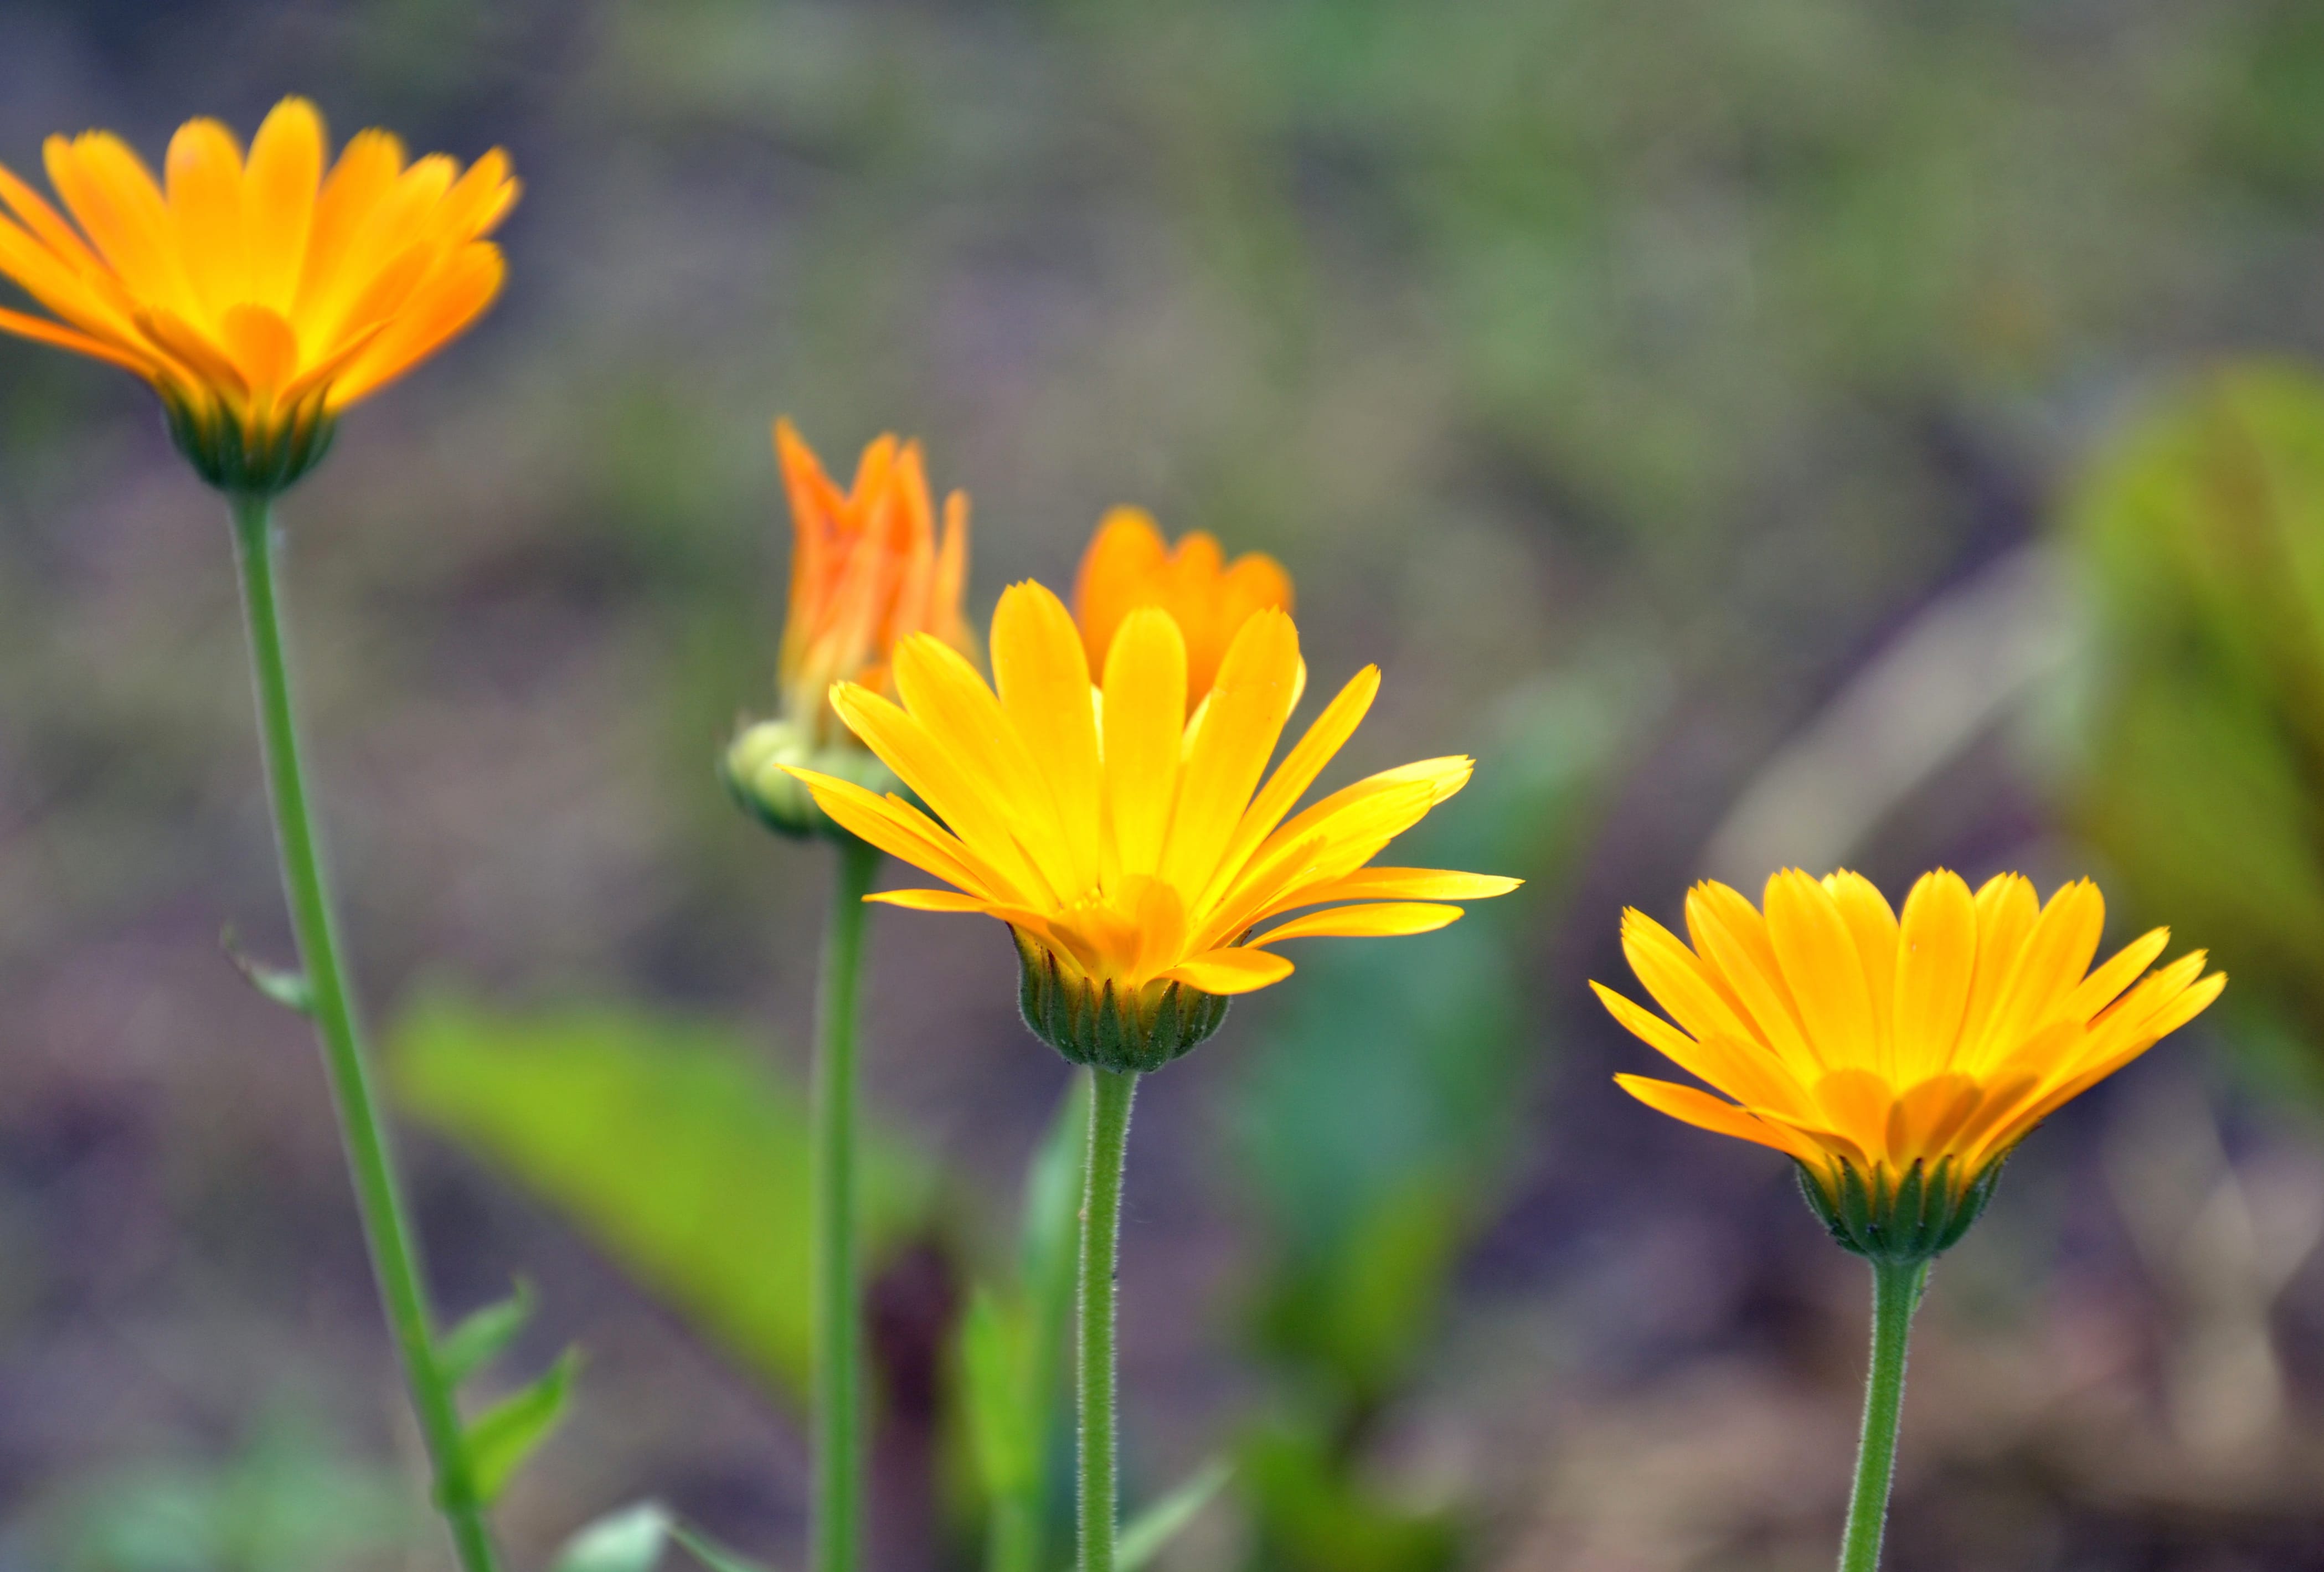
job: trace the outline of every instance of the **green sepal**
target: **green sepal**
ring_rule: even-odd
[[[336,437],[337,421],[325,408],[327,387],[318,387],[298,404],[281,412],[271,429],[247,433],[233,412],[214,405],[204,409],[166,392],[162,397],[165,422],[174,444],[205,482],[228,495],[272,498],[290,487],[326,458]]]
[[[554,1430],[565,1413],[580,1363],[580,1350],[569,1347],[543,1376],[488,1409],[466,1429],[463,1442],[470,1486],[479,1505],[488,1505],[495,1501],[524,1462]]]
[[[1176,1059],[1216,1032],[1227,1014],[1229,998],[1197,991],[1176,981],[1166,985],[1149,1004],[1119,994],[1111,980],[1093,985],[1085,980],[1067,980],[1056,955],[1012,929],[1020,959],[1020,1009],[1028,1029],[1072,1062],[1119,1072],[1151,1072]]]
[[[503,1353],[530,1320],[536,1304],[533,1292],[527,1280],[517,1278],[510,1296],[470,1313],[437,1342],[436,1359],[438,1372],[448,1385],[457,1387]]]
[[[1821,1172],[1800,1163],[1798,1176],[1803,1197],[1834,1240],[1845,1248],[1875,1262],[1910,1264],[1930,1261],[1959,1243],[1984,1210],[1997,1182],[2003,1163],[1990,1162],[1966,1187],[1955,1183],[1956,1161],[1949,1156],[1932,1170],[1916,1161],[1901,1179],[1885,1167],[1877,1168],[1869,1179],[1855,1166],[1835,1163]]]

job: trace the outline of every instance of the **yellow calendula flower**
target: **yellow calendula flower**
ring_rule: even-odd
[[[777,667],[783,714],[745,729],[730,747],[724,767],[727,781],[747,807],[777,828],[799,834],[825,828],[809,798],[784,767],[799,763],[881,786],[891,779],[841,724],[828,699],[835,682],[851,681],[878,691],[893,691],[889,662],[899,642],[913,634],[928,634],[957,651],[973,647],[962,606],[968,556],[968,499],[957,489],[946,497],[939,531],[919,445],[883,434],[864,448],[850,488],[841,491],[788,421],[777,421],[773,438],[793,516],[794,537],[788,611]]]
[[[855,683],[834,689],[838,715],[934,813],[828,774],[799,770],[825,812],[856,835],[953,886],[886,892],[873,898],[919,911],[984,913],[1010,925],[1020,948],[1028,1022],[1069,1058],[1117,1069],[1156,1068],[1216,1030],[1227,998],[1278,982],[1294,969],[1272,947],[1302,937],[1425,933],[1461,916],[1453,902],[1504,894],[1518,881],[1475,874],[1367,865],[1388,843],[1467,783],[1472,763],[1464,756],[1430,760],[1378,774],[1292,811],[1366,713],[1379,684],[1376,667],[1358,673],[1268,776],[1266,768],[1291,713],[1301,670],[1296,628],[1282,610],[1262,610],[1246,620],[1190,722],[1188,643],[1170,614],[1152,606],[1130,612],[1113,638],[1095,692],[1082,638],[1065,608],[1047,589],[1027,582],[1007,591],[996,612],[991,643],[997,692],[957,651],[927,635],[899,643],[892,670],[900,704]],[[1327,906],[1264,929],[1277,917]]]
[[[1103,670],[1113,638],[1130,615],[1140,607],[1157,606],[1172,615],[1186,643],[1187,693],[1195,703],[1207,694],[1237,633],[1251,615],[1268,607],[1293,610],[1293,586],[1286,570],[1271,557],[1253,551],[1227,563],[1218,540],[1200,530],[1184,536],[1175,548],[1166,544],[1149,514],[1139,509],[1120,506],[1108,513],[1084,555],[1076,578],[1074,602],[1092,670]]]
[[[229,492],[267,495],[288,485],[322,456],[338,412],[405,372],[472,323],[495,298],[504,276],[501,252],[486,239],[519,195],[505,156],[495,149],[465,171],[442,154],[407,162],[400,143],[383,130],[359,133],[327,171],[324,123],[311,103],[290,97],[267,116],[245,154],[231,132],[213,119],[190,120],[172,137],[161,184],[123,141],[106,131],[49,138],[43,152],[49,179],[72,221],[1,167],[0,271],[53,316],[0,310],[0,329],[108,361],[143,376],[161,394],[175,440],[208,482]]]
[[[1692,1124],[1779,1150],[1801,1163],[1810,1200],[1841,1243],[1875,1258],[1926,1259],[1957,1240],[1980,1209],[2004,1160],[2037,1123],[2204,1010],[2226,984],[2198,950],[2149,974],[2169,940],[2158,928],[2092,970],[2104,923],[2104,901],[2087,880],[2065,885],[2044,906],[2023,875],[1998,875],[1973,893],[1959,875],[1940,870],[1917,881],[1898,916],[1868,880],[1844,871],[1822,879],[1787,870],[1767,882],[1763,911],[1720,883],[1700,883],[1685,902],[1689,945],[1635,909],[1623,914],[1625,956],[1669,1022],[1598,984],[1592,986],[1620,1023],[1719,1093],[1625,1074],[1617,1082],[1649,1106]]]

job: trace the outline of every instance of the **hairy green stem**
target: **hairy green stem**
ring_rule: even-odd
[[[865,905],[881,856],[877,849],[851,836],[840,841],[819,987],[813,1096],[814,1491],[812,1566],[816,1572],[854,1572],[861,1559],[865,1461],[863,1414],[865,1345],[859,1266],[856,1136],[857,1030]]]
[[[1838,1572],[1876,1572],[1879,1560],[1894,1472],[1911,1323],[1928,1275],[1929,1262],[1875,1262],[1870,1355],[1858,1456]]]
[[[1092,1067],[1093,1096],[1081,1235],[1079,1307],[1079,1475],[1078,1510],[1080,1572],[1115,1572],[1119,1478],[1115,1334],[1119,1228],[1127,1140],[1138,1075]]]
[[[304,779],[275,579],[276,535],[267,498],[236,495],[231,504],[268,781],[285,891],[374,1275],[434,1472],[436,1503],[445,1517],[465,1572],[494,1572],[496,1562],[470,1472],[454,1396],[436,1361],[433,1318],[388,1139],[373,1092],[342,962]]]

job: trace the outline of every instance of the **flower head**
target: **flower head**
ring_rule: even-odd
[[[1009,589],[995,613],[991,648],[998,693],[957,651],[929,636],[908,638],[894,652],[899,704],[853,683],[834,690],[836,711],[935,814],[826,774],[799,770],[823,809],[852,832],[953,886],[887,892],[872,898],[921,911],[985,913],[1010,925],[1021,948],[1028,1022],[1069,1057],[1125,1068],[1154,1068],[1216,1028],[1224,998],[1277,983],[1294,968],[1270,947],[1303,936],[1413,934],[1442,927],[1462,915],[1454,902],[1506,893],[1517,880],[1462,873],[1367,865],[1388,843],[1467,782],[1472,764],[1465,756],[1430,760],[1383,772],[1291,811],[1360,721],[1379,687],[1377,669],[1360,671],[1268,777],[1267,766],[1290,715],[1301,671],[1296,629],[1285,612],[1265,609],[1246,620],[1192,721],[1187,719],[1188,643],[1170,614],[1150,606],[1130,613],[1111,643],[1096,694],[1081,638],[1062,603],[1029,582]],[[1255,934],[1259,926],[1301,908],[1328,906]]]
[[[161,185],[127,145],[107,132],[50,137],[43,150],[48,175],[72,223],[9,171],[1,169],[0,268],[52,317],[0,310],[0,328],[116,364],[145,378],[161,394],[175,440],[209,483],[227,490],[269,494],[289,485],[322,456],[338,411],[400,375],[472,323],[499,292],[504,264],[488,236],[519,195],[503,153],[491,151],[465,171],[442,154],[406,163],[401,143],[382,130],[356,134],[327,173],[324,125],[311,103],[289,97],[266,117],[245,154],[231,132],[213,119],[190,120],[172,137]]]
[[[2149,974],[2168,942],[2167,929],[2152,930],[2091,971],[2104,922],[2103,899],[2087,880],[2064,885],[2044,907],[2023,875],[1998,875],[1974,892],[1950,871],[1922,876],[1897,915],[1869,881],[1846,871],[1818,880],[1794,869],[1769,879],[1762,911],[1725,884],[1699,883],[1685,902],[1691,947],[1635,909],[1623,914],[1622,942],[1634,971],[1671,1022],[1594,983],[1599,996],[1624,1026],[1732,1102],[1687,1086],[1624,1075],[1617,1082],[1646,1105],[1683,1121],[1787,1152],[1801,1163],[1809,1198],[1842,1242],[1869,1255],[1927,1256],[1949,1246],[1973,1220],[2004,1159],[2040,1121],[2204,1010],[2225,985],[2198,950]]]
[[[1269,606],[1292,611],[1294,591],[1288,575],[1274,559],[1253,551],[1226,563],[1218,540],[1204,531],[1190,532],[1173,548],[1166,546],[1150,515],[1137,508],[1119,507],[1107,513],[1084,555],[1074,587],[1074,608],[1092,670],[1103,671],[1112,640],[1131,611],[1158,606],[1175,618],[1185,642],[1188,696],[1194,703],[1208,693],[1237,633],[1250,615]]]
[[[946,496],[939,536],[919,445],[883,434],[864,449],[850,488],[843,493],[787,420],[776,421],[773,437],[793,515],[794,537],[789,606],[777,670],[783,714],[745,729],[731,746],[724,765],[726,779],[747,807],[775,827],[796,834],[826,828],[803,787],[784,768],[800,764],[881,788],[892,779],[840,723],[829,702],[834,683],[848,680],[881,692],[893,690],[889,661],[899,639],[927,633],[960,651],[972,643],[961,606],[967,567],[967,497],[957,490]]]

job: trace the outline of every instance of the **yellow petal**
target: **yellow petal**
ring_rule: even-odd
[[[1907,1085],[1924,1079],[1950,1063],[1968,1001],[1976,960],[1977,929],[1974,902],[1964,882],[1955,874],[1940,870],[1917,880],[1904,904],[1897,950],[1894,1030],[1895,1075]]]
[[[1750,1112],[1692,1087],[1633,1075],[1618,1074],[1613,1078],[1625,1091],[1655,1111],[1704,1129],[1766,1146],[1811,1163],[1822,1161],[1822,1153],[1790,1127],[1757,1118]]]
[[[1820,1059],[1827,1065],[1885,1068],[1860,954],[1837,902],[1820,882],[1795,869],[1773,876],[1766,890],[1766,927],[1789,996]]]
[[[1717,1036],[1699,1041],[1618,994],[1593,982],[1591,987],[1619,1023],[1692,1075],[1745,1105],[1780,1109],[1801,1117],[1812,1113],[1811,1099],[1775,1057],[1765,1050],[1730,1037]]]
[[[956,891],[918,888],[872,892],[863,897],[866,902],[888,904],[908,910],[943,913],[987,913],[994,903],[977,896]]]
[[[1202,904],[1213,904],[1222,898],[1249,861],[1311,786],[1321,771],[1342,748],[1366,715],[1379,690],[1380,677],[1378,666],[1366,666],[1350,680],[1296,744],[1242,815],[1222,857],[1211,886],[1204,892]]]
[[[1249,615],[1233,639],[1209,698],[1207,718],[1184,768],[1162,869],[1166,880],[1197,892],[1210,886],[1236,825],[1250,804],[1285,724],[1299,661],[1296,630],[1288,615],[1271,608]]]
[[[1179,778],[1179,735],[1185,718],[1185,653],[1180,629],[1167,614],[1149,606],[1131,613],[1121,624],[1110,648],[1105,669],[1103,719],[1103,766],[1108,824],[1120,872],[1125,875],[1151,874],[1159,871]]]
[[[1457,906],[1421,902],[1384,902],[1333,908],[1296,918],[1250,941],[1255,945],[1267,945],[1292,939],[1312,937],[1397,937],[1434,931],[1459,920],[1464,911]]]
[[[303,328],[320,332],[328,325],[320,320],[331,301],[344,307],[361,285],[353,276],[373,259],[350,254],[355,236],[398,180],[404,160],[400,142],[387,132],[373,129],[360,132],[348,142],[321,188],[311,219],[292,314]]]
[[[1040,774],[1047,783],[1057,812],[1060,846],[1074,871],[1073,887],[1077,892],[1093,887],[1098,880],[1102,776],[1090,678],[1079,634],[1060,601],[1038,584],[1022,583],[1005,591],[994,614],[991,642],[993,669],[999,698]]]
[[[325,153],[323,123],[311,102],[292,97],[279,103],[262,124],[253,141],[244,178],[243,210],[248,244],[249,267],[248,300],[282,314],[290,311],[301,274],[322,174]]]
[[[244,222],[244,176],[241,150],[232,133],[216,120],[198,119],[184,124],[171,139],[165,161],[169,213],[186,269],[210,319],[214,321],[230,307],[248,299],[251,273]]]
[[[1240,994],[1277,983],[1292,974],[1293,963],[1269,952],[1240,948],[1222,948],[1189,957],[1159,975],[1163,979],[1179,982],[1204,993],[1222,995]]]
[[[1327,886],[1312,892],[1309,898],[1317,902],[1347,900],[1412,900],[1461,901],[1493,898],[1517,890],[1525,881],[1509,877],[1433,869],[1371,866],[1361,868]]]

